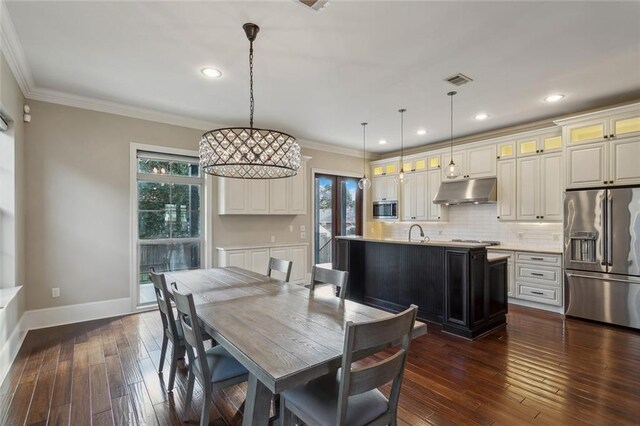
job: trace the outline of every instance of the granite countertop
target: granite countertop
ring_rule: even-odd
[[[427,246],[449,247],[466,248],[484,248],[489,246],[487,244],[479,243],[475,243],[459,242],[431,240],[427,242],[422,242],[418,239],[411,242],[407,240],[388,239],[357,236],[338,236],[337,239],[352,240],[373,242],[397,244],[405,244]]]
[[[487,247],[490,250],[517,251],[520,252],[528,252],[541,253],[561,255],[563,252],[562,248],[560,247],[556,249],[552,248],[536,248],[529,246],[524,245],[504,244],[499,244],[501,245]]]
[[[241,245],[219,246],[216,247],[217,250],[239,250],[257,248],[275,248],[279,247],[302,246],[306,246],[309,244],[304,242],[292,243],[287,243],[281,242],[283,243],[258,243]]]

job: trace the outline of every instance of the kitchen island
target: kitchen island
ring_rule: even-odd
[[[507,255],[487,255],[486,244],[441,241],[415,242],[357,237],[337,237],[337,250],[333,265],[335,269],[349,271],[349,284],[347,297],[351,300],[396,312],[402,311],[412,304],[418,305],[418,319],[441,323],[444,331],[464,337],[473,339],[506,324],[508,282],[507,277]]]

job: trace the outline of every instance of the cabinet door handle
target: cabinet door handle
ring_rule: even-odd
[[[614,134],[610,134],[609,136],[610,138],[614,138],[615,135]]]
[[[531,257],[531,260],[542,261],[544,261],[544,259],[539,257]]]
[[[612,184],[615,182],[612,180],[608,182],[610,183],[608,184]]]
[[[500,156],[497,156],[497,159],[500,159]]]
[[[535,276],[544,277],[544,274],[540,273],[536,273],[532,272],[531,275]]]
[[[607,184],[607,181],[604,181],[603,184]]]
[[[608,135],[604,135],[604,139],[608,139],[609,136]]]
[[[541,219],[544,219],[544,216],[540,216]]]
[[[500,216],[497,216],[497,219],[500,219]]]
[[[438,220],[439,219],[442,217],[438,216]]]
[[[541,148],[540,153],[543,153],[545,151],[542,149]]]
[[[544,293],[542,292],[535,291],[531,291],[532,294],[540,295],[544,295]]]
[[[540,150],[536,150],[536,153],[540,153]]]

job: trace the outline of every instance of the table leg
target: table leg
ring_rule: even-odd
[[[252,374],[249,374],[248,381],[248,386],[245,406],[245,410],[243,416],[243,426],[268,426],[272,395],[272,392]]]

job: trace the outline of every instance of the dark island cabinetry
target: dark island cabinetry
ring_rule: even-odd
[[[414,244],[347,238],[339,238],[333,268],[349,271],[349,299],[393,311],[400,311],[412,304],[418,305],[418,318],[442,324],[445,331],[468,338],[474,338],[490,330],[506,323],[507,301],[506,258],[492,262],[487,262],[487,253],[485,247],[449,247],[432,244]]]

